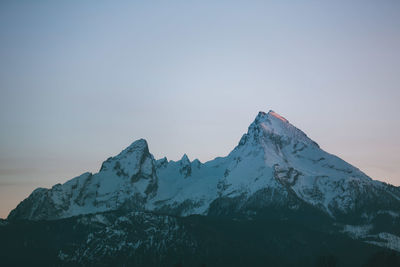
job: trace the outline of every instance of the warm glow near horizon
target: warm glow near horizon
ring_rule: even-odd
[[[150,151],[156,158],[180,159],[185,152],[191,160],[198,158],[203,162],[230,153],[259,111],[275,110],[278,118],[289,121],[315,141],[326,151],[336,155],[352,164],[374,179],[400,186],[400,1],[368,1],[303,1],[291,4],[279,1],[166,2],[130,2],[87,1],[83,2],[25,1],[1,1],[0,9],[0,218],[4,217],[36,187],[50,187],[87,171],[98,172],[102,161],[118,153],[136,139],[146,138]]]

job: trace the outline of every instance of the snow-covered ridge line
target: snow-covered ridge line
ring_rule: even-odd
[[[143,139],[137,140],[117,155],[104,161],[97,174],[85,173],[61,185],[56,185],[49,189],[37,189],[15,209],[9,214],[9,219],[51,220],[79,215],[120,209],[154,211],[180,216],[217,213],[229,206],[236,212],[253,212],[269,206],[279,206],[297,209],[303,205],[309,205],[334,218],[351,213],[363,213],[383,215],[379,210],[390,210],[395,214],[400,212],[400,190],[383,183],[374,181],[356,168],[337,157],[324,151],[303,132],[278,113],[271,111],[267,113],[259,112],[238,144],[228,156],[219,158],[203,163],[197,160],[190,161],[186,154],[178,161],[169,161],[165,158],[155,160],[148,147],[147,141]],[[369,205],[375,207],[371,212]]]

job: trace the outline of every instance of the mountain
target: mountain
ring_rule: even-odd
[[[166,262],[174,263],[182,259],[191,266],[205,260],[221,258],[225,260],[232,251],[225,249],[227,242],[237,242],[237,252],[248,249],[237,240],[247,240],[247,244],[269,247],[269,254],[255,248],[241,258],[254,261],[255,265],[267,262],[276,265],[282,264],[311,263],[307,257],[331,251],[337,252],[343,264],[357,264],[366,259],[361,255],[378,253],[378,249],[400,251],[400,188],[372,179],[358,169],[337,157],[322,150],[317,143],[279,114],[271,111],[259,113],[230,155],[202,163],[198,159],[190,161],[186,154],[178,161],[169,161],[165,158],[156,160],[149,150],[147,142],[143,139],[137,140],[119,154],[106,160],[97,174],[85,173],[62,184],[57,184],[50,189],[38,188],[12,211],[2,227],[16,229],[20,232],[33,225],[73,228],[82,228],[82,234],[72,247],[57,246],[57,263],[89,264],[101,259],[103,263],[115,261],[117,251],[120,258],[137,259],[136,265],[159,265]],[[275,241],[268,239],[255,241],[246,237],[247,227],[275,237]],[[351,245],[358,251],[350,261],[342,246]],[[213,245],[220,249],[219,254],[214,251],[204,254],[199,251],[208,250]],[[239,263],[235,260],[228,260],[214,266]],[[289,247],[295,247],[300,253],[287,253]],[[155,250],[160,256],[158,261],[154,259]],[[244,235],[232,240],[231,235]],[[328,256],[321,261],[334,261]],[[324,239],[328,244],[318,246]],[[304,244],[309,244],[308,250],[303,248]],[[285,240],[281,236],[290,233]],[[221,228],[221,221],[227,226]],[[200,228],[205,233],[199,235]]]

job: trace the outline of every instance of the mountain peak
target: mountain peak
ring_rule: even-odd
[[[133,164],[135,166],[139,164],[140,165],[142,160],[147,157],[153,158],[151,154],[150,154],[147,141],[144,139],[138,139],[119,153],[117,156],[111,157],[104,161],[100,169],[100,171],[115,169],[114,163],[119,165],[123,162],[125,162],[129,165]]]
[[[180,161],[183,163],[181,164],[189,164],[190,162],[190,161],[186,153],[182,156],[182,157]]]
[[[249,126],[248,131],[242,138],[239,143],[239,146],[249,142],[253,143],[257,143],[264,142],[270,139],[276,139],[271,136],[278,136],[284,140],[297,142],[301,142],[307,144],[319,146],[314,141],[307,137],[307,135],[299,129],[292,125],[286,118],[272,110],[267,113],[260,111],[251,125]]]
[[[149,150],[147,141],[144,139],[142,138],[135,141],[121,152],[117,157],[123,156],[124,155],[128,155],[130,154],[139,152],[147,154],[149,153]]]
[[[128,148],[143,148],[148,147],[148,144],[146,140],[142,138],[141,139],[135,140],[132,144],[127,147]]]
[[[273,120],[277,119],[285,123],[286,123],[290,124],[288,120],[286,118],[272,110],[271,109],[268,113],[261,111],[259,111],[259,112],[255,119],[255,122],[261,122],[267,120]]]

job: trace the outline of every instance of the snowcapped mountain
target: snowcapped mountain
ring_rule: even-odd
[[[203,163],[197,160],[191,162],[186,154],[177,162],[169,161],[165,158],[156,161],[149,151],[147,142],[143,139],[137,140],[115,157],[111,157],[103,163],[99,172],[95,174],[85,173],[63,184],[58,184],[49,189],[38,188],[9,215],[9,219],[28,219],[32,220],[64,218],[77,215],[128,208],[134,210],[158,211],[163,213],[183,216],[193,214],[207,214],[214,211],[212,206],[217,202],[240,199],[235,208],[249,211],[248,205],[256,198],[263,197],[258,206],[279,205],[291,204],[290,208],[296,209],[303,202],[317,208],[333,217],[349,214],[363,216],[369,216],[383,210],[400,215],[400,189],[371,179],[359,170],[339,158],[324,151],[304,133],[292,125],[284,118],[271,110],[269,113],[260,112],[241,139],[239,143],[229,155]]]
[[[314,216],[328,220],[330,230],[367,243],[400,251],[400,188],[373,180],[358,169],[337,157],[322,150],[317,143],[279,114],[269,110],[268,114],[260,111],[236,147],[225,157],[220,157],[204,163],[197,160],[190,161],[186,154],[178,161],[169,161],[165,158],[156,160],[149,151],[147,142],[143,139],[137,140],[119,154],[106,160],[97,174],[85,173],[62,184],[57,184],[50,189],[38,188],[9,214],[8,221],[31,220],[57,220],[80,215],[91,219],[95,213],[120,212],[127,214],[155,214],[172,220],[170,216],[180,218],[192,215],[219,216],[238,214],[250,220],[262,214],[272,217],[279,213],[284,220],[292,213],[297,214],[293,220],[305,220],[301,217]]]

